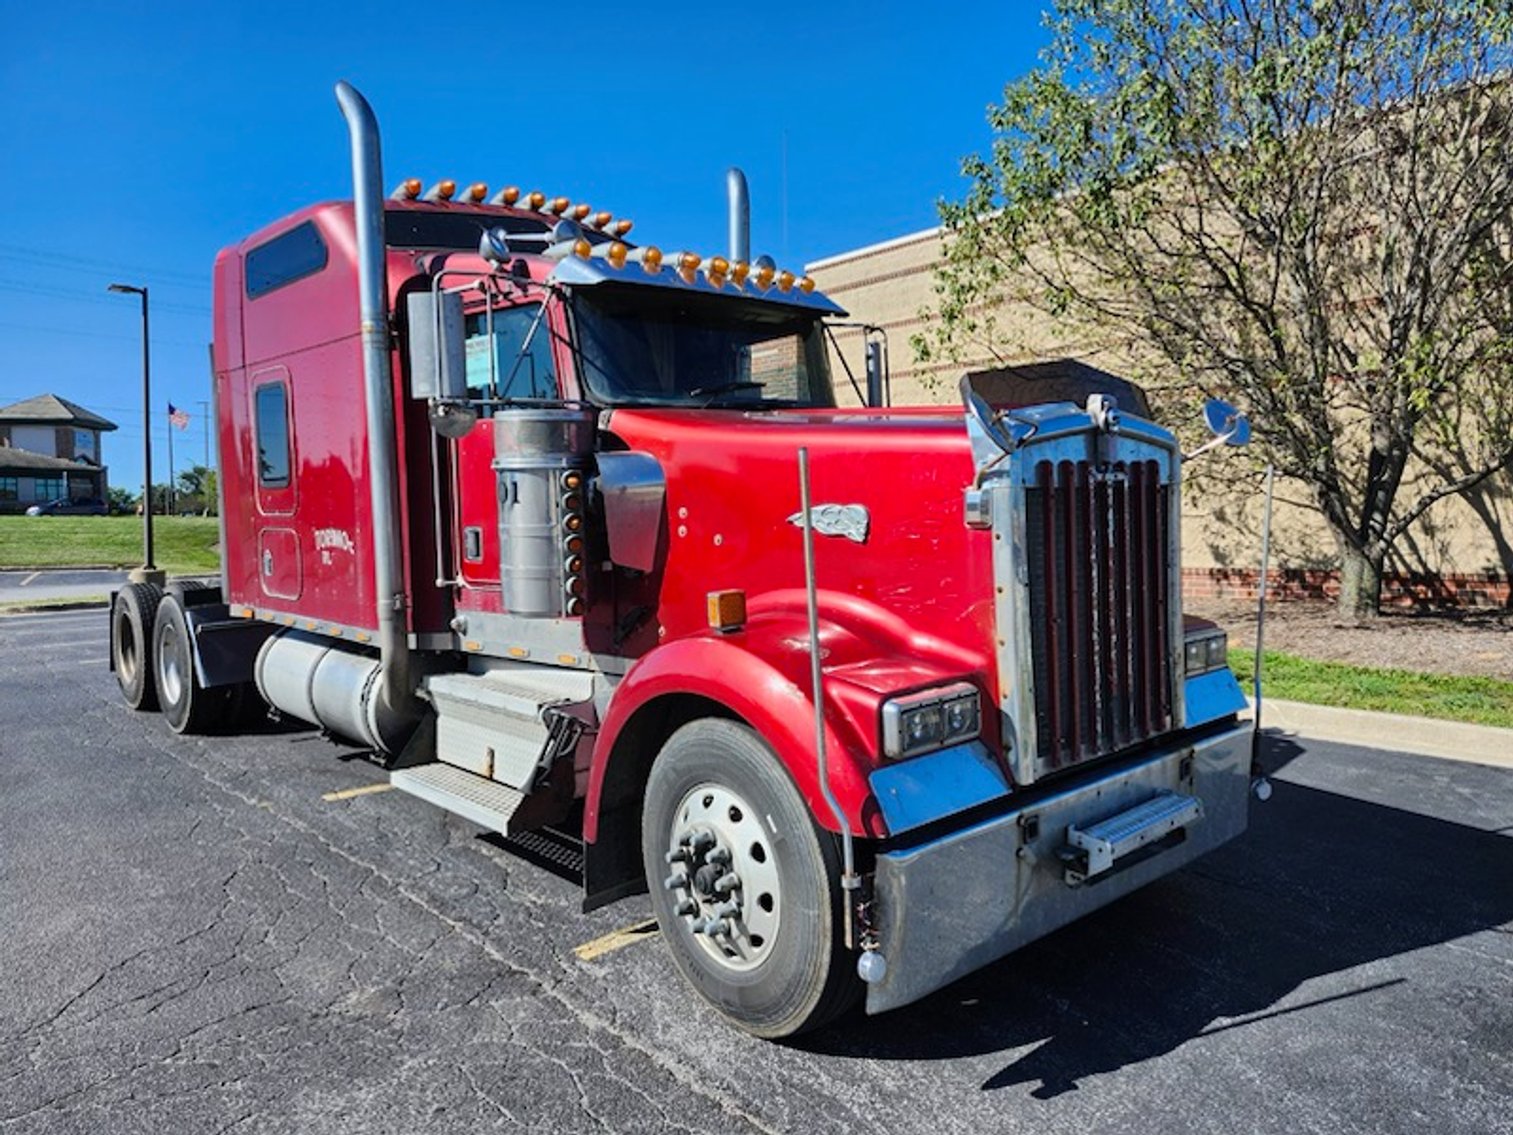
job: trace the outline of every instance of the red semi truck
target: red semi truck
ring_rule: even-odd
[[[823,325],[843,313],[812,285],[762,258],[697,256],[630,244],[627,222],[543,194],[408,181],[384,195],[376,121],[364,98],[339,84],[353,152],[354,200],[308,206],[220,253],[214,268],[213,360],[224,552],[220,585],[133,583],[113,597],[111,661],[127,701],[183,731],[209,731],[256,699],[383,756],[395,786],[502,834],[581,824],[586,909],[648,889],[669,950],[693,987],[739,1028],[776,1038],[819,1025],[864,996],[869,1013],[904,1005],[1178,867],[1244,831],[1252,785],[1251,735],[1219,629],[1182,618],[1178,544],[1180,449],[1128,385],[1082,369],[967,376],[961,409],[836,406]]]

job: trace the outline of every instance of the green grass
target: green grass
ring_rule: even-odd
[[[0,566],[18,568],[98,566],[131,567],[142,563],[142,522],[140,517],[46,517],[0,516]],[[153,524],[155,565],[171,574],[212,572],[219,569],[218,523],[215,517],[155,517]]]
[[[1263,678],[1265,697],[1313,704],[1419,716],[1513,728],[1513,682],[1481,677],[1430,674],[1394,669],[1382,669],[1306,659],[1267,650]],[[1248,694],[1252,692],[1254,651],[1230,648],[1230,664]]]

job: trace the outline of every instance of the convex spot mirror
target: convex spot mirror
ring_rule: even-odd
[[[1037,427],[1032,423],[1016,420],[1010,415],[996,410],[979,394],[972,388],[968,379],[964,377],[959,388],[967,414],[985,436],[1006,453],[1010,453],[1035,433]]]
[[[473,405],[464,402],[443,400],[432,400],[428,410],[428,416],[431,427],[438,435],[451,439],[460,439],[472,430],[478,419],[478,411]]]
[[[1247,445],[1251,437],[1251,426],[1246,414],[1227,402],[1219,399],[1210,399],[1204,405],[1204,416],[1207,426],[1215,436],[1214,441],[1234,447]]]
[[[1235,447],[1247,445],[1251,437],[1251,425],[1245,413],[1223,400],[1211,399],[1205,403],[1204,412],[1205,422],[1214,435],[1208,442],[1183,455],[1184,460],[1190,460],[1220,445]]]

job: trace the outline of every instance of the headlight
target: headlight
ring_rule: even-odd
[[[903,758],[938,749],[978,736],[982,726],[978,690],[969,683],[963,682],[889,699],[882,706],[883,753],[888,757]]]
[[[1187,676],[1193,676],[1224,668],[1227,664],[1227,636],[1225,632],[1206,629],[1201,635],[1187,638],[1185,642],[1185,668]]]

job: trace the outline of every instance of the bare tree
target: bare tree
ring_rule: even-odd
[[[1130,329],[1135,352],[1156,372],[1194,392],[1231,396],[1252,410],[1263,455],[1303,483],[1334,536],[1341,565],[1341,610],[1356,616],[1376,613],[1388,549],[1436,500],[1478,488],[1513,455],[1503,423],[1513,402],[1513,221],[1513,16],[1504,0],[1065,0],[1046,18],[1054,36],[1039,68],[1006,86],[1003,103],[990,109],[994,149],[963,164],[973,184],[964,201],[941,205],[949,242],[937,283],[938,317],[914,345],[923,356],[992,350],[1003,338],[992,311],[1010,297],[1075,326]]]

